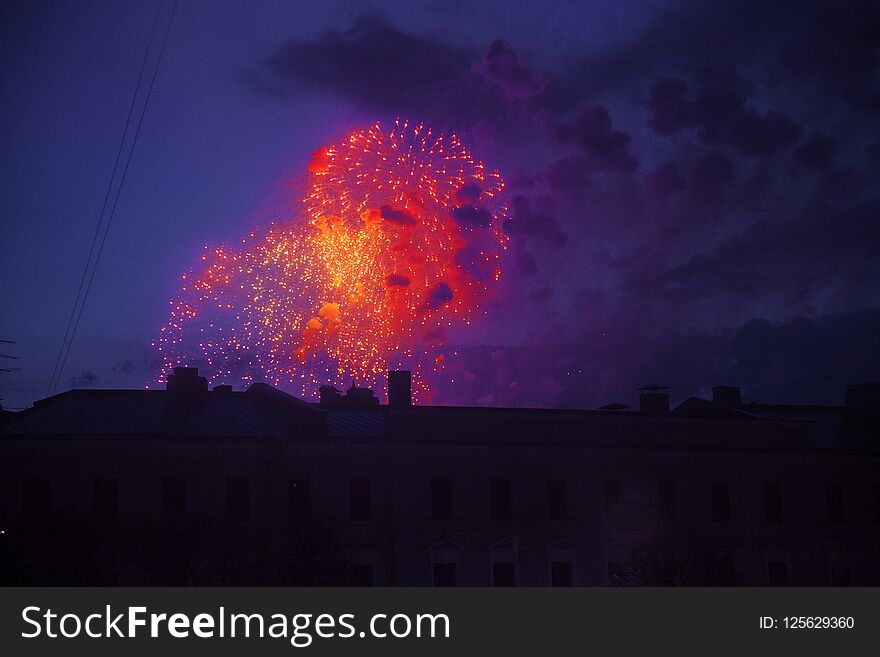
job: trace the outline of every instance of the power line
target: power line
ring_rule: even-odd
[[[91,244],[65,331],[61,347],[57,356],[50,379],[46,394],[50,395],[57,384],[56,377],[60,378],[59,368],[69,340],[71,340],[71,331],[78,306],[80,305],[86,281],[104,221],[104,217],[126,141],[134,110],[148,60],[163,0],[158,1],[143,58],[141,64],[119,145]]]
[[[86,265],[84,269],[75,303],[68,321],[68,325],[49,385],[47,395],[51,395],[57,387],[59,382],[72,346],[109,232],[126,178],[159,70],[179,0],[174,1],[150,82],[120,179],[95,257],[89,274],[90,265],[95,246],[101,233],[104,213],[109,199],[133,113],[135,102],[139,92],[163,1],[159,0],[150,35],[134,93],[111,177]]]

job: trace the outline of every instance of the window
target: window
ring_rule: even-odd
[[[435,587],[452,587],[456,586],[456,563],[445,563],[435,562],[433,565],[433,582]]]
[[[290,524],[294,525],[301,522],[309,516],[311,509],[311,493],[310,480],[306,479],[293,479],[289,481],[288,491],[289,515]]]
[[[556,587],[571,587],[573,584],[573,573],[572,562],[568,561],[553,561],[551,564],[551,586]]]
[[[783,587],[788,586],[788,563],[784,561],[768,561],[768,582],[770,586],[779,587]]]
[[[366,520],[370,520],[372,516],[371,483],[370,479],[352,479],[350,482],[350,509],[351,519],[361,521]]]
[[[98,519],[105,522],[115,522],[118,517],[118,480],[107,478],[95,478],[93,485],[93,497],[95,514]]]
[[[623,483],[620,481],[604,481],[604,494],[606,514],[610,514],[613,508],[621,503],[623,498]]]
[[[226,484],[227,519],[233,522],[248,522],[250,519],[250,498],[249,479],[236,478],[234,479],[227,479]]]
[[[678,516],[677,499],[677,487],[675,482],[667,481],[662,481],[658,483],[658,493],[660,505],[660,515],[662,520],[669,521],[676,521]]]
[[[567,486],[565,480],[549,480],[547,483],[548,504],[549,516],[551,520],[565,520],[568,516]]]
[[[350,567],[350,585],[353,587],[371,587],[374,585],[373,572],[373,568],[372,564],[352,564]]]
[[[172,478],[166,478],[161,480],[161,514],[164,519],[180,519],[184,517],[186,513],[186,482],[184,479]]]
[[[511,492],[510,481],[507,479],[492,479],[490,483],[490,515],[492,520],[510,520],[512,515],[511,512]]]
[[[49,479],[26,479],[22,481],[22,517],[28,520],[42,520],[47,518],[50,510],[49,493]]]
[[[451,520],[453,515],[452,504],[452,483],[450,479],[431,479],[431,496],[432,516],[434,520]]]
[[[769,522],[783,522],[783,513],[781,488],[779,484],[768,483],[764,485],[764,508],[765,520]]]
[[[515,566],[514,562],[508,561],[497,561],[492,564],[493,585],[497,587],[511,587],[515,586]]]
[[[839,485],[831,485],[827,487],[827,500],[828,522],[832,524],[839,524],[844,522],[845,516],[845,512],[844,493],[843,486]]]
[[[724,482],[713,482],[711,485],[712,509],[712,520],[716,522],[726,522],[731,520],[730,491],[728,483]]]

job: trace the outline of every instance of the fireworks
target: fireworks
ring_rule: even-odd
[[[449,328],[469,325],[501,273],[501,256],[508,242],[503,226],[508,211],[501,198],[504,184],[498,172],[487,170],[454,135],[435,134],[428,126],[397,120],[389,130],[377,123],[313,154],[301,210],[244,239],[239,248],[223,247],[205,251],[201,266],[184,276],[181,290],[155,344],[162,355],[161,381],[175,365],[197,365],[214,383],[264,380],[300,396],[312,397],[320,384],[381,386],[389,367],[413,369],[416,396],[427,397],[431,379],[444,365],[443,347]]]

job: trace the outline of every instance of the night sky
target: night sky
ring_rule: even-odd
[[[844,384],[880,378],[880,58],[880,4],[868,2],[414,2],[203,2],[180,0],[128,177],[59,390],[74,387],[141,387],[154,376],[159,359],[150,344],[165,319],[181,274],[196,262],[205,244],[234,243],[266,220],[288,181],[306,169],[312,151],[377,120],[409,117],[461,135],[480,157],[501,170],[508,182],[511,243],[501,284],[484,320],[461,336],[455,384],[438,391],[438,403],[594,407],[611,402],[634,403],[637,386],[657,382],[669,385],[673,402],[707,393],[713,384],[742,384],[745,399],[840,404]],[[4,169],[0,186],[0,338],[17,341],[0,352],[19,357],[0,364],[21,369],[0,376],[3,407],[22,408],[45,396],[107,185],[156,7],[153,2],[5,2],[0,21],[0,149]]]

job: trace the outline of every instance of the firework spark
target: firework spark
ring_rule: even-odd
[[[389,368],[405,367],[414,371],[415,394],[426,400],[430,393],[430,379],[445,367],[443,349],[449,328],[469,325],[501,273],[501,256],[508,243],[504,228],[508,210],[501,199],[504,183],[497,171],[488,171],[455,136],[435,133],[428,126],[397,120],[390,129],[375,124],[313,154],[301,210],[245,238],[239,248],[221,247],[205,251],[201,265],[185,275],[179,296],[171,302],[171,314],[154,344],[162,355],[161,382],[175,365],[198,365],[214,384],[265,380],[298,395],[311,398],[320,384],[342,385],[354,379],[362,385],[381,386]]]

